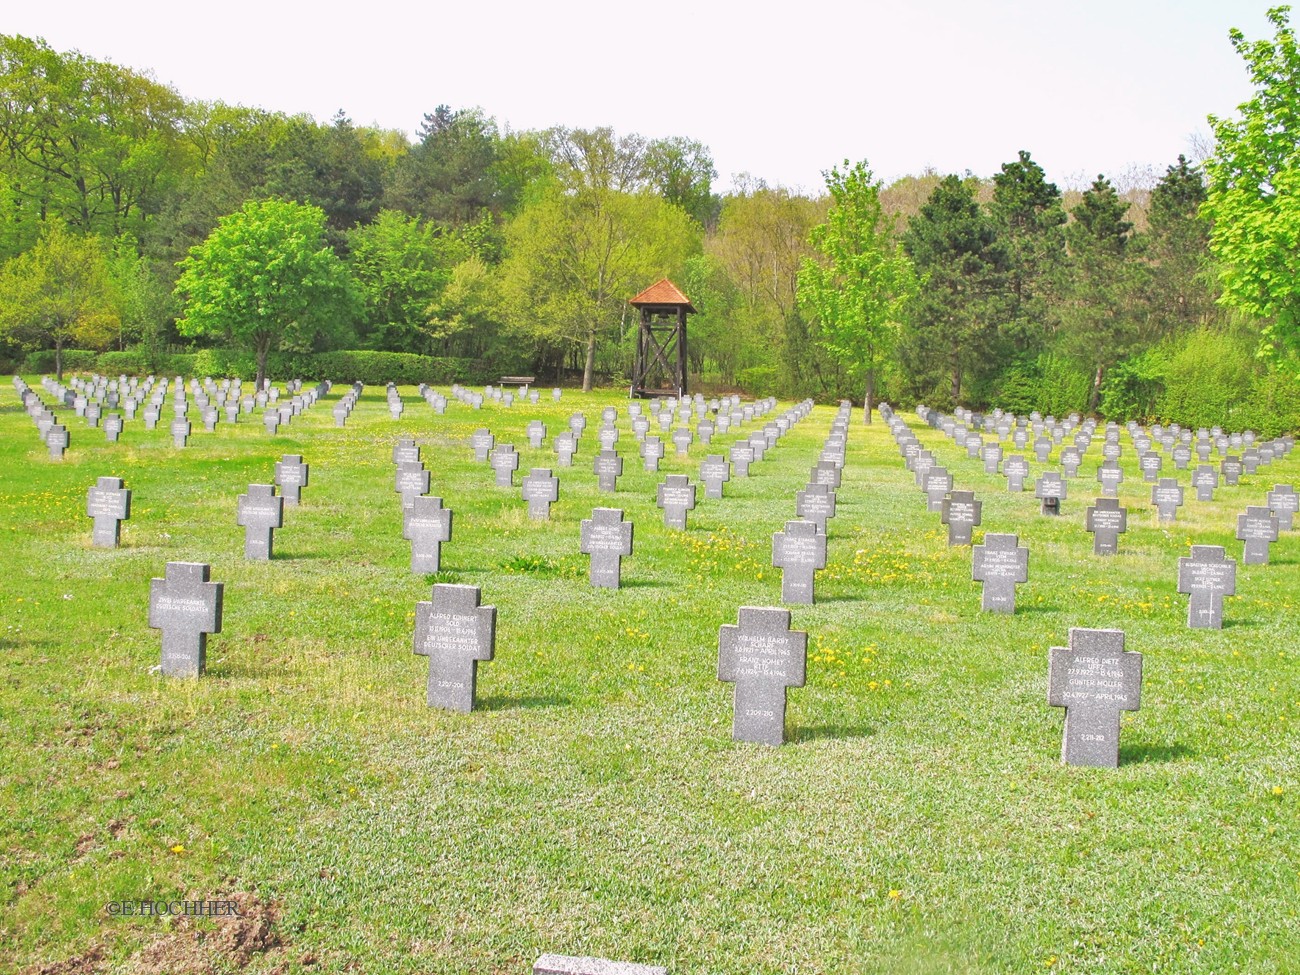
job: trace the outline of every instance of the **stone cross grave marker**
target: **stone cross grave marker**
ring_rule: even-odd
[[[1176,469],[1181,470],[1187,469],[1190,462],[1192,453],[1190,448],[1187,444],[1181,443],[1172,449],[1172,457]]]
[[[398,463],[395,474],[394,489],[400,495],[404,514],[409,514],[417,497],[427,494],[430,489],[430,473],[420,461]]]
[[[1021,455],[1012,455],[1003,462],[1003,473],[1008,478],[1008,491],[1018,493],[1024,491],[1024,482],[1030,472],[1027,459]]]
[[[1151,496],[1151,502],[1157,509],[1158,521],[1176,521],[1178,508],[1184,503],[1184,491],[1176,478],[1162,478],[1152,487]]]
[[[705,498],[722,498],[724,494],[724,484],[730,480],[730,463],[724,455],[718,454],[709,454],[701,464],[700,473],[700,479],[705,483]]]
[[[598,483],[598,490],[611,493],[617,491],[617,481],[623,471],[623,459],[615,450],[601,450],[595,457],[593,461],[593,472],[597,475]]]
[[[796,516],[814,523],[822,534],[827,534],[829,519],[834,517],[836,512],[836,493],[824,484],[809,483],[803,490],[796,493]]]
[[[267,434],[273,435],[277,433],[278,429],[281,424],[281,415],[278,410],[271,410],[269,409],[264,412],[263,417],[264,428]],[[176,426],[180,419],[172,423],[173,434],[174,436]]]
[[[1041,502],[1040,510],[1042,514],[1055,516],[1060,514],[1060,507],[1067,495],[1067,483],[1058,472],[1044,472],[1036,483],[1035,495]]]
[[[1196,490],[1198,501],[1212,501],[1214,492],[1218,485],[1219,478],[1218,473],[1212,465],[1199,465],[1193,473],[1192,478],[1192,483]]]
[[[1081,453],[1077,447],[1070,446],[1065,448],[1061,451],[1059,460],[1065,477],[1069,478],[1073,478],[1077,477],[1079,467],[1082,461]]]
[[[485,428],[480,428],[471,434],[471,444],[474,450],[476,462],[488,462],[489,455],[495,446],[495,438],[491,431]]]
[[[440,571],[440,552],[442,543],[452,539],[453,513],[451,509],[443,507],[442,498],[426,495],[413,497],[409,514],[404,518],[403,536],[412,542],[411,572],[415,574],[432,574]]]
[[[1068,647],[1052,647],[1049,652],[1048,705],[1066,708],[1061,757],[1065,764],[1102,767],[1117,767],[1121,711],[1139,709],[1142,675],[1142,654],[1124,650],[1124,632],[1116,630],[1070,628]]]
[[[696,505],[696,485],[690,483],[688,476],[680,474],[669,474],[657,488],[657,506],[663,510],[665,526],[672,529],[685,530],[687,526],[687,512],[694,509]]]
[[[644,469],[649,472],[658,472],[659,464],[664,454],[664,446],[662,440],[658,437],[647,436],[641,443],[640,452],[643,462]]]
[[[191,431],[191,425],[188,420],[178,417],[171,422],[170,429],[170,433],[173,439],[173,444],[175,448],[181,448],[185,447]]]
[[[832,491],[837,490],[841,487],[842,474],[840,466],[830,460],[819,460],[811,471],[810,482],[827,485]]]
[[[284,498],[276,495],[274,485],[250,484],[247,494],[239,496],[237,508],[237,524],[246,528],[244,559],[263,561],[272,559],[274,529],[283,526]]]
[[[1269,509],[1274,513],[1278,520],[1279,531],[1292,531],[1294,516],[1300,508],[1300,497],[1290,484],[1277,484],[1266,496],[1266,502]]]
[[[1156,482],[1159,478],[1163,465],[1163,458],[1161,454],[1155,451],[1147,450],[1141,454],[1139,464],[1146,482]]]
[[[429,657],[427,705],[467,713],[471,711],[474,703],[478,662],[492,660],[494,655],[496,611],[494,606],[480,606],[481,592],[475,585],[434,584],[431,601],[417,602],[414,653]]]
[[[152,578],[150,589],[148,623],[150,627],[162,630],[162,652],[161,671],[166,677],[197,677],[205,672],[207,635],[221,632],[223,584],[210,582],[210,565],[200,563],[170,562],[166,564],[165,578]]]
[[[392,459],[395,464],[410,463],[421,463],[421,448],[412,438],[404,438],[399,440],[392,450]]]
[[[89,488],[87,502],[87,516],[93,518],[92,543],[94,547],[115,548],[119,545],[120,522],[130,517],[131,490],[125,489],[123,479],[115,477],[99,477],[95,486]]]
[[[995,441],[984,445],[980,449],[985,473],[994,475],[998,474],[1003,454],[1003,450],[1000,444]]]
[[[494,447],[489,455],[489,463],[495,473],[495,485],[502,487],[513,487],[513,476],[520,463],[520,459],[512,444],[502,444]]]
[[[689,428],[679,428],[673,432],[672,439],[676,452],[679,457],[687,457],[695,436]]]
[[[941,523],[948,527],[948,546],[971,545],[973,528],[981,523],[982,502],[976,500],[973,491],[953,491],[943,501],[941,507]]]
[[[621,558],[631,554],[633,549],[633,523],[624,520],[624,513],[621,509],[595,508],[591,518],[582,520],[580,527],[580,552],[590,556],[590,583],[595,587],[618,589],[621,584]]]
[[[1279,519],[1265,506],[1248,506],[1245,512],[1238,516],[1236,538],[1244,542],[1243,564],[1269,564],[1271,542],[1278,540],[1279,534]]]
[[[1117,498],[1100,497],[1096,499],[1094,506],[1085,509],[1085,530],[1094,535],[1094,555],[1115,555],[1118,550],[1118,536],[1127,531],[1127,509],[1120,506]]]
[[[532,468],[529,474],[522,479],[521,486],[522,497],[528,504],[529,517],[538,520],[549,520],[551,504],[559,499],[559,479],[553,475],[550,469],[540,468]]]
[[[105,434],[106,441],[115,443],[119,440],[123,427],[123,420],[121,414],[111,413],[103,420],[103,427]]]
[[[557,465],[561,467],[572,467],[572,458],[577,446],[576,436],[569,430],[565,430],[554,437],[552,441],[553,449],[557,456]]]
[[[303,462],[303,455],[285,454],[275,466],[274,482],[280,489],[286,505],[294,505],[299,504],[301,489],[309,484],[309,465]]]
[[[536,449],[541,448],[546,437],[547,431],[545,423],[539,420],[533,420],[527,426],[526,431],[529,442],[531,448]]]
[[[1177,592],[1190,595],[1187,624],[1191,628],[1203,628],[1222,629],[1224,597],[1235,594],[1236,561],[1226,557],[1225,547],[1209,545],[1192,545],[1192,556],[1179,559]]]
[[[933,466],[926,471],[924,478],[924,489],[927,496],[927,510],[933,512],[941,511],[944,499],[953,489],[953,477],[945,467]]]
[[[827,536],[819,531],[814,523],[806,521],[787,521],[783,532],[774,533],[772,563],[774,567],[782,569],[782,603],[813,604],[815,572],[826,567]]]
[[[783,744],[787,688],[805,686],[807,633],[790,629],[791,615],[788,610],[774,608],[740,607],[737,624],[722,625],[719,638],[718,680],[734,684],[733,739],[777,746]]]
[[[48,449],[50,460],[61,460],[70,442],[70,437],[67,428],[57,423],[49,427],[45,435],[45,443]]]
[[[533,975],[668,975],[668,968],[661,966],[608,960],[600,958],[581,956],[565,956],[547,953],[540,956],[533,965]]]
[[[1106,497],[1117,498],[1119,485],[1124,481],[1123,469],[1117,461],[1108,460],[1099,466],[1096,478],[1102,489],[1102,495]]]
[[[755,455],[753,448],[745,441],[741,441],[732,445],[730,452],[730,457],[733,467],[733,473],[738,477],[749,477],[749,465],[754,461]]]
[[[598,429],[597,438],[599,445],[602,450],[613,450],[619,441],[620,435],[618,428],[611,423],[605,423]]]
[[[1220,468],[1224,483],[1230,486],[1234,486],[1238,484],[1243,468],[1242,462],[1238,457],[1229,455],[1224,458],[1221,463]]]
[[[1029,551],[1027,547],[1019,547],[1017,534],[986,533],[982,544],[972,547],[972,580],[983,583],[981,610],[988,612],[1015,613],[1016,585],[1028,581]]]

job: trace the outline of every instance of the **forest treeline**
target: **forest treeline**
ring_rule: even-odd
[[[790,397],[862,398],[861,369],[828,339],[834,324],[800,291],[801,269],[826,258],[811,242],[834,208],[832,188],[813,196],[742,175],[722,194],[708,146],[681,136],[649,138],[605,128],[512,131],[479,109],[435,107],[413,137],[356,124],[341,111],[329,121],[190,99],[143,73],[18,36],[0,38],[0,354],[11,367],[40,371],[101,361],[125,371],[166,369],[169,355],[202,349],[243,371],[310,353],[415,353],[468,364],[466,381],[517,373],[618,384],[631,372],[635,322],[626,300],[664,275],[675,281],[698,309],[688,325],[691,381]],[[1101,175],[1082,192],[1062,193],[1028,151],[1014,151],[992,178],[926,173],[870,188],[884,234],[908,263],[914,286],[888,326],[873,373],[878,396],[946,408],[956,405],[1268,427],[1295,425],[1299,395],[1292,366],[1259,360],[1260,320],[1220,303],[1221,270],[1211,255],[1206,173],[1181,156],[1148,185],[1117,187]],[[256,263],[282,240],[307,241],[300,257],[283,258],[317,288],[280,306],[291,272]],[[287,325],[248,337],[233,326],[240,303],[274,309]]]

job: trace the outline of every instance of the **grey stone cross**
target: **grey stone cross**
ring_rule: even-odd
[[[1065,764],[1117,768],[1121,711],[1139,709],[1142,675],[1142,654],[1124,650],[1124,632],[1117,630],[1070,628],[1068,647],[1052,647],[1049,652],[1048,705],[1066,708],[1061,757]]]
[[[823,484],[809,483],[803,490],[796,493],[796,515],[804,520],[813,522],[822,534],[828,533],[828,520],[836,515],[836,493]]]
[[[972,547],[972,580],[983,583],[982,600],[982,611],[1015,613],[1016,585],[1028,581],[1029,548],[1019,546],[1017,534],[985,533],[983,544]]]
[[[701,464],[700,473],[700,479],[705,483],[705,498],[722,498],[724,494],[724,486],[730,479],[730,463],[724,455],[718,454],[709,454]]]
[[[99,477],[95,486],[89,488],[87,502],[87,516],[93,518],[92,543],[95,547],[115,548],[119,545],[120,522],[130,517],[131,490],[124,488],[123,479],[115,477]]]
[[[285,454],[275,466],[274,482],[279,488],[286,504],[294,505],[299,504],[301,489],[309,484],[309,465],[304,463],[302,455]]]
[[[941,503],[941,523],[948,527],[948,546],[971,545],[973,528],[981,523],[982,502],[976,500],[974,493],[969,491],[952,491]]]
[[[633,523],[624,520],[624,513],[621,509],[595,508],[591,519],[584,519],[580,526],[580,552],[590,555],[590,581],[592,586],[617,589],[621,583],[621,558],[631,554],[633,549]]]
[[[468,713],[474,705],[478,661],[491,661],[494,657],[496,609],[492,606],[480,606],[481,591],[475,585],[434,584],[431,601],[417,602],[414,653],[429,657],[427,705]]]
[[[1190,595],[1187,624],[1191,628],[1204,628],[1221,629],[1223,620],[1223,598],[1235,594],[1236,561],[1228,558],[1224,546],[1192,545],[1192,556],[1179,559],[1177,592]]]
[[[1094,555],[1117,555],[1118,545],[1118,536],[1127,531],[1127,509],[1120,506],[1117,498],[1102,497],[1096,499],[1094,506],[1085,509],[1085,530],[1094,534]]]
[[[814,580],[816,571],[826,567],[827,536],[819,531],[814,523],[806,521],[787,521],[783,532],[774,533],[772,563],[774,567],[782,569],[782,603],[814,604]]]
[[[489,454],[489,463],[495,473],[495,485],[501,487],[513,487],[513,476],[520,463],[520,458],[512,444],[502,444],[494,447]]]
[[[804,687],[806,670],[807,633],[790,630],[791,613],[787,610],[776,608],[740,607],[737,625],[722,625],[719,637],[718,680],[734,684],[733,739],[778,746],[784,741],[787,687]]]
[[[275,485],[250,484],[247,494],[239,496],[237,508],[237,524],[245,528],[245,559],[264,561],[272,558],[274,529],[283,526],[284,499],[275,494]]]
[[[417,496],[412,499],[412,505],[404,520],[403,536],[412,542],[411,571],[416,574],[432,574],[440,571],[440,544],[452,539],[453,511],[443,507],[441,498],[432,496]]]
[[[540,520],[549,520],[551,504],[559,499],[559,479],[553,475],[550,469],[532,468],[529,474],[522,479],[521,486],[522,497],[528,504],[530,518]]]
[[[1279,535],[1279,519],[1265,506],[1248,506],[1245,512],[1238,516],[1236,538],[1244,542],[1243,564],[1268,564],[1270,556],[1270,547],[1272,542],[1277,540]]]
[[[687,527],[687,512],[694,509],[696,505],[696,485],[692,484],[686,475],[678,474],[671,474],[657,487],[657,506],[663,510],[665,527],[683,530]]]
[[[198,677],[206,670],[206,635],[220,632],[222,619],[223,584],[210,582],[210,565],[200,563],[168,562],[163,579],[155,578],[151,581],[148,617],[149,627],[162,630],[162,674],[175,677]]]

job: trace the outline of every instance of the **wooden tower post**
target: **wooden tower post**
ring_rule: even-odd
[[[696,311],[688,299],[672,282],[665,278],[641,292],[628,302],[640,312],[631,395],[637,397],[668,395],[680,397],[687,395],[687,339],[686,316]]]

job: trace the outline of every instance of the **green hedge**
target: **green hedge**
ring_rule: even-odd
[[[355,350],[318,353],[273,353],[267,360],[268,377],[274,380],[303,379],[311,381],[325,379],[338,383],[362,382],[367,385],[381,385],[391,382],[402,385],[446,385],[456,382],[471,384],[494,382],[509,371],[503,371],[499,362],[466,358],[440,357],[383,351]],[[208,376],[252,380],[256,373],[256,359],[252,353],[221,349],[206,349],[191,353],[151,354],[142,349],[99,353],[83,350],[65,350],[63,354],[64,372],[97,372],[109,376],[124,375]],[[29,354],[19,365],[22,372],[29,374],[50,374],[54,372],[54,353],[50,349]]]

